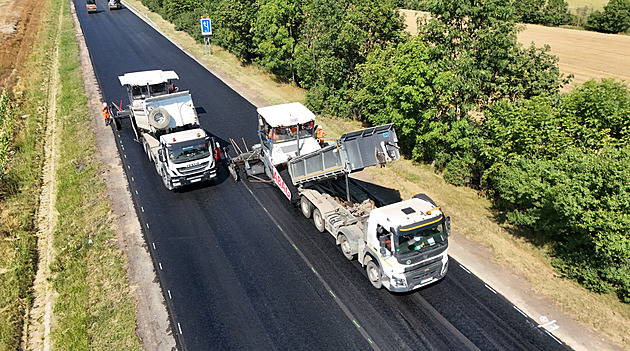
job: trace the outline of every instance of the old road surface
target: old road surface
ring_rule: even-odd
[[[329,235],[320,234],[313,225],[285,200],[280,192],[267,184],[232,180],[221,165],[218,180],[172,193],[165,188],[127,123],[115,135],[138,215],[165,297],[179,350],[483,350],[567,350],[567,346],[551,335],[454,260],[450,260],[450,270],[443,281],[410,294],[396,294],[373,288],[356,262],[348,263]],[[179,75],[178,87],[191,91],[202,125],[225,146],[228,138],[245,139],[249,145],[256,142],[255,131],[257,127],[255,107],[228,87],[127,9],[108,11],[105,0],[97,0],[100,12],[87,15],[83,1],[74,0],[77,12],[104,98],[110,102],[128,99],[116,76],[129,72],[152,69],[175,70]]]

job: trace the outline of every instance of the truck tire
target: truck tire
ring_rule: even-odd
[[[304,196],[302,196],[300,200],[300,207],[303,214],[306,218],[310,218],[312,215],[313,210],[313,206],[309,200]]]
[[[174,190],[173,189],[172,183],[170,182],[168,178],[168,174],[166,172],[162,172],[162,180],[165,187],[170,191]]]
[[[355,256],[356,255],[352,253],[352,248],[350,243],[347,238],[344,234],[340,234],[338,238],[338,240],[341,250],[345,257],[349,260],[353,260]]]
[[[150,147],[147,141],[143,138],[143,144],[145,152],[149,161],[153,162],[153,159],[152,159]]]
[[[155,128],[160,129],[164,129],[169,125],[171,117],[169,113],[163,107],[158,107],[151,110],[148,117],[148,123]]]
[[[318,231],[322,233],[325,231],[325,223],[320,211],[318,208],[314,208],[312,214],[314,224]]]
[[[369,259],[366,266],[366,271],[368,278],[373,286],[377,289],[380,289],[382,286],[382,280],[381,278],[382,276],[380,268],[372,259]]]

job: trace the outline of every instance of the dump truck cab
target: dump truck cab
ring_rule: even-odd
[[[94,13],[98,11],[97,7],[96,2],[95,0],[86,0],[86,9],[88,13]]]
[[[373,209],[370,214],[367,228],[366,245],[364,249],[362,262],[368,262],[368,258],[379,265],[367,268],[368,279],[377,287],[382,285],[391,291],[410,291],[439,280],[444,277],[448,269],[448,237],[450,233],[450,218],[445,216],[439,207],[426,194],[417,194],[411,199]]]
[[[259,135],[263,153],[275,167],[286,165],[287,161],[291,158],[317,150],[321,148],[315,134],[315,116],[310,110],[300,103],[291,103],[266,107],[258,108]]]
[[[122,7],[120,0],[109,0],[108,2],[108,6],[110,10],[117,9],[121,9]]]

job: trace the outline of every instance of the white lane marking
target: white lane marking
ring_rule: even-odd
[[[462,265],[460,264],[459,266],[465,271],[470,274],[473,274],[471,272]]]
[[[563,343],[549,332],[550,331],[545,330],[545,333],[548,335],[558,343],[562,345]]]
[[[134,177],[132,176],[131,180],[134,181],[135,181]]]
[[[135,191],[135,192],[138,196],[138,191],[136,190]]]
[[[515,309],[522,315],[526,318],[528,318],[528,316],[517,307],[515,306],[512,307]]]
[[[163,270],[162,264],[160,263],[158,263],[159,265],[160,270]]]
[[[484,284],[487,289],[488,289],[495,294],[497,294],[497,292],[491,288],[491,287],[486,284]]]
[[[178,321],[178,327],[180,335],[184,335],[183,334],[180,323]]]
[[[147,221],[146,225],[147,229],[151,228],[149,226],[149,224]]]
[[[156,247],[155,243],[152,243],[153,248],[155,251]]]
[[[173,300],[172,299],[172,298],[170,290],[167,290],[169,297],[169,299]]]
[[[125,159],[127,158],[126,154],[123,155]]]

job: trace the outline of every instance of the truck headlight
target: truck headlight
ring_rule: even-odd
[[[394,281],[394,285],[399,286],[406,286],[406,279],[404,278],[392,277],[393,281]]]

